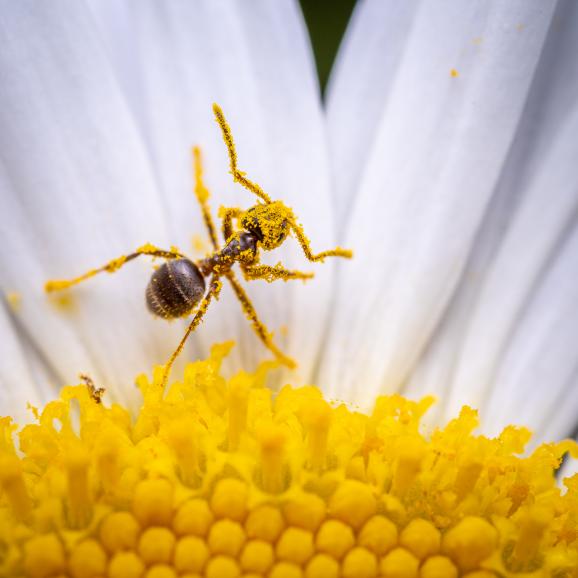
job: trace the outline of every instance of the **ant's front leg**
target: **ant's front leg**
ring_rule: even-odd
[[[151,244],[145,244],[129,255],[124,255],[112,260],[100,267],[89,271],[75,278],[64,280],[50,280],[45,283],[45,292],[52,292],[66,289],[93,277],[101,272],[114,273],[127,263],[142,255],[171,259],[186,258],[175,250],[165,250],[158,248]]]
[[[225,242],[228,242],[233,234],[233,220],[238,218],[242,215],[243,211],[242,209],[233,207],[233,208],[224,207],[220,207],[218,214],[222,221],[222,231]]]
[[[296,237],[307,259],[313,262],[323,262],[326,257],[333,257],[352,258],[353,254],[352,250],[345,249],[338,247],[334,249],[325,251],[315,254],[312,252],[309,240],[305,234],[302,226],[292,217],[290,222],[290,226]]]
[[[280,263],[274,266],[270,266],[261,264],[245,265],[241,266],[244,276],[247,281],[252,280],[263,279],[270,283],[277,280],[281,279],[285,281],[297,279],[305,280],[313,278],[315,274],[306,272],[286,270]]]

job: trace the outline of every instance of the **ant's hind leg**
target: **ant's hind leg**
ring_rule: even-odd
[[[251,323],[253,329],[263,343],[275,356],[283,364],[290,368],[296,368],[295,361],[281,352],[274,343],[271,335],[264,324],[260,321],[254,308],[248,296],[241,285],[240,285],[231,270],[226,276],[230,283],[236,295],[240,302],[246,316]]]
[[[162,383],[163,390],[168,380],[172,366],[177,357],[182,351],[187,340],[190,335],[198,326],[202,321],[213,298],[218,299],[218,297],[222,287],[222,283],[215,274],[211,279],[209,286],[209,290],[197,308],[195,314],[178,346],[164,367],[164,373]]]
[[[156,247],[150,244],[146,244],[139,248],[134,252],[128,255],[124,255],[110,261],[104,265],[98,268],[90,270],[82,275],[68,280],[51,280],[47,281],[44,288],[46,292],[52,292],[66,289],[93,277],[101,272],[113,273],[117,271],[127,263],[142,255],[170,259],[184,258],[184,256],[173,250],[167,251]]]
[[[303,228],[292,218],[290,225],[307,259],[313,262],[323,262],[326,257],[333,257],[352,258],[353,254],[351,250],[344,249],[340,247],[315,254],[312,252],[309,240],[305,234]]]
[[[305,280],[313,278],[315,274],[306,272],[287,270],[280,264],[273,266],[258,264],[256,265],[248,265],[242,268],[246,280],[252,280],[263,279],[270,283],[276,280],[281,279],[285,281],[297,279]]]
[[[210,194],[203,181],[203,171],[201,149],[196,145],[193,149],[195,183],[194,192],[202,212],[204,221],[206,226],[213,246],[215,250],[218,249],[218,244],[216,228],[209,208],[208,201]]]

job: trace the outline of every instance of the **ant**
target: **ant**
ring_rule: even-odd
[[[290,234],[294,234],[308,260],[314,262],[323,262],[326,257],[352,258],[352,251],[338,248],[316,254],[312,252],[309,241],[291,209],[279,201],[273,201],[258,184],[250,180],[238,169],[236,150],[231,130],[220,107],[213,103],[213,111],[227,149],[233,180],[258,197],[258,203],[247,209],[221,207],[219,213],[225,245],[219,248],[216,228],[208,204],[209,192],[204,183],[200,147],[193,147],[195,183],[195,192],[214,251],[206,257],[195,263],[174,248],[164,250],[147,243],[128,255],[119,257],[98,268],[70,280],[50,280],[45,285],[45,291],[50,292],[66,289],[103,272],[113,273],[142,254],[167,260],[153,273],[146,289],[146,302],[149,310],[155,315],[169,320],[195,314],[183,337],[165,366],[162,386],[166,384],[173,363],[182,350],[189,336],[200,324],[213,299],[218,299],[222,286],[221,278],[225,278],[230,284],[257,336],[282,364],[294,369],[297,364],[278,349],[266,327],[259,319],[251,301],[232,270],[233,264],[238,263],[246,280],[264,279],[269,282],[276,280],[311,279],[315,274],[287,270],[280,264],[273,266],[261,264],[259,250],[270,251],[280,246]],[[238,231],[233,226],[235,220],[240,227]],[[207,292],[205,278],[209,278]]]
[[[89,395],[93,401],[97,404],[102,404],[102,398],[105,392],[105,388],[97,388],[94,383],[91,377],[86,374],[81,373],[78,377],[86,386],[88,390]]]

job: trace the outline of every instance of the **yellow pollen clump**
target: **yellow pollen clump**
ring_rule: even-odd
[[[276,563],[269,574],[269,578],[303,578],[303,572],[301,568],[297,565],[292,563],[283,562]]]
[[[329,556],[324,554],[317,554],[308,563],[305,570],[305,578],[338,578],[340,570],[340,567],[338,562]]]
[[[343,578],[372,578],[376,576],[377,570],[377,559],[375,555],[366,549],[361,547],[356,547],[347,554],[342,565],[342,574]]]
[[[138,546],[137,551],[142,560],[148,565],[159,563],[167,563],[172,559],[172,555],[176,542],[174,534],[168,529],[163,527],[152,527],[145,530],[141,535]]]
[[[390,520],[383,516],[374,516],[368,520],[359,533],[358,538],[358,543],[378,555],[383,555],[397,545],[398,537],[398,531],[396,525]]]
[[[284,517],[288,524],[306,529],[313,532],[317,530],[325,516],[326,504],[320,496],[307,492],[302,492],[295,495],[288,499],[283,508]]]
[[[177,535],[186,535],[191,534],[203,537],[206,536],[214,520],[214,516],[206,500],[200,499],[192,499],[184,502],[176,512],[173,521],[173,528]]]
[[[101,544],[93,539],[89,539],[78,544],[73,548],[69,560],[69,568],[70,572],[74,578],[91,578],[102,575],[106,572],[107,560],[106,554]]]
[[[498,536],[497,530],[486,520],[478,517],[468,516],[446,532],[443,538],[442,547],[443,552],[451,556],[456,562],[459,567],[464,571],[475,569],[481,561],[488,557],[494,550],[497,542]]]
[[[272,565],[275,558],[272,544],[268,542],[260,540],[254,540],[247,543],[244,548],[240,560],[241,568],[246,572],[266,573]]]
[[[246,539],[246,536],[242,527],[239,523],[225,518],[214,523],[209,533],[208,540],[209,548],[213,554],[225,554],[235,558],[238,555]]]
[[[313,537],[312,533],[302,529],[290,527],[283,532],[277,544],[276,551],[277,557],[282,560],[296,563],[301,565],[308,561],[312,556],[314,552]]]
[[[118,511],[110,514],[103,519],[100,525],[99,534],[100,541],[109,553],[113,553],[124,550],[135,550],[140,532],[140,528],[139,524],[131,513],[123,511]]]
[[[554,478],[565,454],[578,455],[576,443],[567,441],[543,445],[524,455],[529,432],[509,425],[496,439],[475,435],[477,413],[465,407],[457,418],[426,436],[419,425],[432,400],[410,401],[396,395],[379,398],[369,416],[325,401],[318,389],[284,387],[275,395],[263,385],[269,365],[225,379],[219,366],[232,344],[214,345],[210,359],[189,364],[182,379],[163,390],[163,368],[156,368],[151,379],[143,375],[136,380],[144,401],[136,412],[95,399],[86,383],[64,387],[59,398],[35,414],[35,422],[19,430],[10,418],[0,418],[0,577],[33,578],[578,578],[578,476],[565,479],[563,492]]]
[[[420,574],[420,578],[458,578],[458,570],[454,564],[449,558],[442,556],[433,556],[425,561],[421,567]]]
[[[339,520],[329,520],[324,522],[316,537],[316,547],[318,551],[325,553],[339,560],[355,545],[355,537],[352,528]]]
[[[178,541],[175,549],[174,560],[175,569],[181,572],[201,573],[205,565],[209,558],[210,554],[208,546],[204,540],[196,536],[186,536]]]
[[[119,552],[112,557],[108,566],[108,572],[109,578],[140,578],[144,572],[145,566],[143,562],[135,552],[129,551],[131,552]]]
[[[417,578],[419,571],[419,560],[413,554],[402,548],[396,548],[381,559],[380,566],[380,570],[382,575],[392,578]]]
[[[401,533],[399,543],[421,560],[427,557],[438,553],[441,545],[441,533],[432,522],[420,518],[416,518],[408,523]]]
[[[218,517],[226,517],[237,521],[242,522],[246,516],[248,508],[247,505],[248,493],[248,489],[246,484],[240,480],[228,478],[219,481],[214,489],[210,504],[212,512]]]
[[[132,509],[136,518],[143,527],[154,525],[169,525],[172,519],[173,513],[173,488],[170,482],[165,479],[151,479],[142,481],[136,486],[132,505]]]
[[[277,507],[270,505],[262,505],[255,508],[249,515],[245,525],[247,534],[251,538],[258,538],[267,541],[274,544],[283,530],[285,525],[282,514]]]
[[[366,521],[371,516],[376,512],[377,503],[374,492],[370,486],[361,482],[354,480],[346,480],[341,483],[332,496],[329,503],[329,508],[331,515],[341,520],[356,530],[360,528]]]

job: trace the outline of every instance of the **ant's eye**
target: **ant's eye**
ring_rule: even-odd
[[[263,232],[257,219],[252,218],[245,221],[244,227],[249,231],[254,234],[257,239],[262,242],[264,238]]]
[[[261,243],[264,239],[264,234],[260,224],[259,217],[254,213],[256,213],[255,209],[249,209],[242,220],[242,227],[255,235]]]

